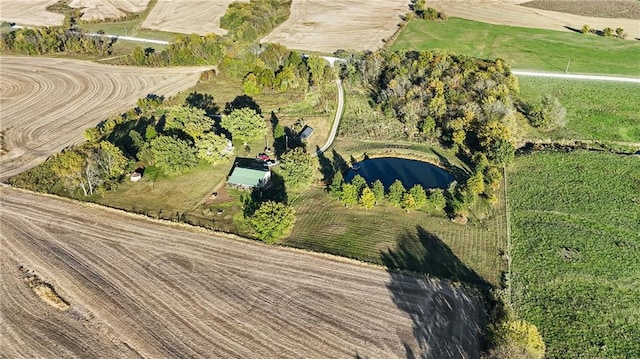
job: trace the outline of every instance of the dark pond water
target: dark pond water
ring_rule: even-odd
[[[385,158],[368,159],[357,163],[345,174],[345,181],[350,182],[356,174],[360,175],[370,184],[379,179],[387,189],[395,180],[400,180],[407,190],[417,184],[422,185],[425,189],[432,188],[439,188],[446,189],[454,179],[452,175],[441,168],[426,162],[406,159],[385,157]]]

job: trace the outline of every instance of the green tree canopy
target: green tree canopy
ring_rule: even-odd
[[[438,188],[430,190],[430,192],[428,198],[430,204],[437,210],[443,210],[446,205],[446,198],[442,189]]]
[[[425,189],[419,184],[415,184],[409,191],[415,202],[415,206],[416,208],[420,208],[425,206],[427,202],[427,197]]]
[[[151,141],[150,146],[151,153],[153,154],[155,165],[168,174],[180,174],[188,171],[198,165],[198,160],[196,154],[196,149],[187,141],[172,137],[163,135],[157,137]]]
[[[265,135],[267,128],[267,126],[262,116],[257,113],[253,109],[245,107],[243,108],[233,110],[230,114],[222,117],[221,126],[230,132],[234,140],[239,140],[244,141],[260,137]]]
[[[389,188],[389,191],[387,195],[387,199],[392,205],[397,206],[401,206],[404,193],[407,191],[400,180],[395,180]]]
[[[197,149],[197,157],[204,160],[211,164],[215,164],[219,163],[230,156],[232,152],[228,149],[229,141],[226,137],[209,132],[198,137],[195,141],[195,145]]]
[[[344,204],[348,207],[354,206],[354,205],[358,203],[358,194],[357,189],[354,185],[349,183],[345,183],[342,187],[342,190],[340,198]]]
[[[351,181],[351,185],[352,184],[356,187],[358,195],[362,194],[363,189],[367,187],[367,183],[366,181],[361,175],[357,174],[358,175],[355,175]]]
[[[380,180],[378,179],[373,183],[372,187],[372,191],[374,194],[376,202],[376,204],[381,204],[384,199],[385,193],[384,186]]]
[[[344,179],[343,175],[341,171],[336,171],[336,172],[333,177],[332,181],[329,187],[329,191],[331,195],[337,198],[340,198],[342,190],[342,186],[344,185]]]
[[[258,238],[268,243],[274,243],[288,235],[295,222],[295,212],[293,207],[280,203],[272,201],[268,201],[261,204],[259,208],[252,215],[249,220],[250,225],[258,234]]]
[[[207,132],[211,131],[215,123],[213,119],[207,116],[205,111],[196,107],[180,106],[174,106],[169,108],[165,114],[165,121],[164,131],[173,129],[181,131],[189,135],[193,140]]]
[[[312,156],[301,147],[298,147],[284,154],[281,159],[277,171],[283,177],[287,189],[295,191],[309,187],[313,183],[314,172],[318,165],[317,158]]]

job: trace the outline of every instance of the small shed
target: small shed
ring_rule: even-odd
[[[314,131],[315,130],[311,127],[307,125],[305,125],[299,134],[298,137],[303,141],[310,137]]]
[[[271,171],[267,168],[255,168],[243,167],[236,164],[231,173],[227,181],[228,184],[239,187],[248,189],[255,188],[261,188],[267,185],[270,179]]]

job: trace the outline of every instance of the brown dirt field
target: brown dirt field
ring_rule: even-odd
[[[350,50],[374,50],[384,45],[382,40],[389,37],[398,29],[398,25],[401,21],[400,16],[409,12],[408,0],[364,0],[342,1],[312,0],[293,0],[289,19],[261,40],[261,42],[281,43],[289,48],[331,53],[339,49]]]
[[[180,33],[189,34],[195,33],[202,35],[213,33],[223,35],[228,32],[220,27],[220,19],[225,13],[229,4],[235,0],[210,0],[208,1],[196,0],[174,1],[172,0],[159,0],[147,17],[141,27],[148,29]],[[243,0],[245,3],[249,0]]]
[[[77,8],[83,8],[83,15],[81,19],[89,21],[93,20],[110,19],[115,19],[126,16],[126,12],[131,13],[137,13],[145,10],[149,1],[150,0],[72,0],[69,4],[70,7]]]
[[[588,16],[582,16],[546,10],[536,9],[518,5],[523,2],[519,0],[432,0],[427,3],[432,7],[444,12],[449,16],[457,17],[499,25],[505,25],[566,31],[572,31],[565,27],[579,29],[586,23],[593,29],[603,29],[607,27],[615,28],[622,27],[628,34],[628,39],[640,38],[640,25],[636,19],[610,19]]]
[[[225,238],[182,226],[165,224],[101,207],[0,187],[1,260],[0,307],[2,311],[0,351],[8,357],[98,357],[121,358],[211,357],[240,358],[404,358],[408,357],[443,358],[479,358],[481,303],[462,288],[439,281],[398,274],[336,258],[269,246],[245,240]],[[50,284],[71,306],[65,311],[57,310],[39,298],[24,279],[25,268]]]
[[[619,18],[640,19],[640,2],[637,0],[535,0],[519,4],[523,6],[540,9],[567,13],[577,15],[598,17],[605,18]]]
[[[119,111],[123,111],[135,105],[137,99],[151,93],[171,95],[189,88],[197,82],[203,67],[183,68],[143,68],[113,66],[75,60],[27,57],[0,57],[2,80],[0,84],[0,131],[4,132],[4,147],[8,152],[0,155],[0,181],[36,165],[67,146],[83,141],[83,131]]]
[[[53,26],[62,25],[64,21],[64,16],[62,15],[46,11],[46,7],[57,2],[59,0],[31,0],[27,1],[23,0],[0,0],[0,21],[14,22],[20,25],[49,26]]]

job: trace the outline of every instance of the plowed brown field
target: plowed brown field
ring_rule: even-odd
[[[81,8],[83,13],[82,19],[87,20],[116,19],[124,16],[128,13],[137,13],[145,10],[149,0],[72,0],[69,4],[70,7],[77,8]]]
[[[335,258],[268,246],[255,242],[220,237],[208,232],[192,230],[86,204],[0,187],[1,261],[0,308],[2,312],[0,352],[9,357],[53,357],[164,358],[168,357],[281,358],[382,358],[415,357],[444,358],[478,358],[481,303],[462,288],[439,281],[389,273],[379,268],[356,264]],[[66,309],[56,308],[37,296],[24,278],[26,272],[47,283],[70,306]]]
[[[525,1],[519,0],[430,0],[428,5],[445,12],[448,16],[453,16],[492,24],[547,29],[562,31],[573,31],[568,28],[581,29],[584,24],[588,24],[593,29],[601,30],[607,27],[616,28],[621,27],[626,31],[630,40],[640,37],[640,24],[638,20],[626,18],[622,19],[616,18],[615,19],[589,16],[584,16],[520,6]],[[576,6],[590,6],[579,1]],[[604,1],[601,5],[603,9],[608,4]],[[604,13],[610,10],[603,10]]]
[[[84,129],[95,125],[109,116],[135,105],[137,99],[151,93],[170,95],[189,88],[196,83],[203,68],[150,68],[122,67],[98,64],[93,62],[61,59],[22,57],[0,57],[0,67],[2,74],[0,85],[0,128],[4,133],[4,147],[8,152],[0,156],[0,181],[28,169],[66,147],[82,141]]]
[[[350,50],[375,50],[383,45],[383,39],[390,37],[398,28],[398,24],[402,22],[399,16],[409,12],[409,0],[363,0],[341,1],[313,0],[293,0],[289,19],[260,41],[265,42],[280,43],[290,48],[317,51],[331,53],[339,49]]]
[[[141,27],[156,30],[190,34],[195,33],[203,35],[210,33],[215,33],[221,35],[226,34],[227,30],[220,28],[220,19],[225,13],[229,4],[235,0],[210,0],[206,1],[196,0],[185,0],[181,1],[165,0],[159,0],[147,17]],[[239,2],[248,2],[248,0],[242,0]]]
[[[49,12],[45,9],[49,5],[54,4],[59,0],[31,0],[27,1],[23,0],[0,0],[0,20],[10,22],[14,22],[21,25],[46,26],[53,26],[62,25],[64,21],[64,15]]]

